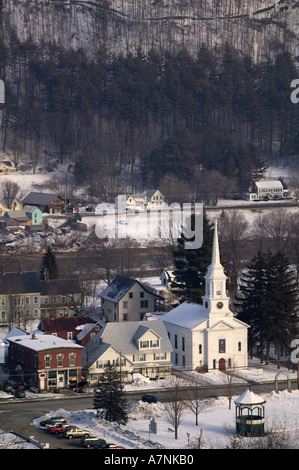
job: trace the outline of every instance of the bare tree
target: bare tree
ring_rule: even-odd
[[[165,402],[166,419],[174,428],[175,435],[175,439],[178,439],[178,429],[182,419],[183,414],[186,409],[186,401],[182,399],[182,391],[184,387],[184,381],[178,378],[173,376],[170,381],[170,401],[166,403]]]
[[[3,199],[5,200],[7,205],[9,209],[13,209],[13,203],[17,196],[21,197],[21,187],[15,182],[11,180],[4,180],[6,181],[2,181],[0,188]]]
[[[239,275],[242,268],[242,262],[244,258],[244,253],[246,253],[246,248],[248,240],[248,223],[244,215],[237,211],[234,210],[223,212],[219,220],[219,235],[221,246],[221,251],[226,259],[226,268],[228,271],[231,283],[233,288],[236,288]]]
[[[288,235],[289,231],[288,214],[283,208],[280,208],[267,214],[260,215],[255,222],[253,228],[253,234],[260,239],[260,249],[268,248],[276,251],[287,252]]]
[[[198,418],[200,413],[208,408],[212,404],[212,399],[207,397],[207,389],[203,386],[198,383],[196,379],[192,379],[190,385],[187,390],[187,400],[186,405],[189,410],[195,415],[196,421],[196,426],[198,426]]]

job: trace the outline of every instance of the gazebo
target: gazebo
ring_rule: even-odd
[[[264,405],[266,401],[248,389],[238,398],[234,402],[236,406],[236,430],[238,434],[243,436],[248,437],[260,436],[264,434],[264,420],[265,414]]]

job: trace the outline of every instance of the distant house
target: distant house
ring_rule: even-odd
[[[284,189],[282,184],[280,180],[260,180],[262,181],[254,182],[249,191],[245,193],[245,199],[250,201],[255,200],[273,199],[273,200],[277,199],[281,199],[288,196],[288,191]]]
[[[90,339],[98,333],[102,327],[98,322],[89,317],[79,316],[73,316],[71,317],[62,317],[57,318],[53,317],[41,319],[38,326],[38,330],[42,331],[45,334],[49,334],[60,337],[60,338],[73,341],[74,340],[79,344],[83,345],[87,343]]]
[[[43,212],[51,214],[55,214],[64,212],[65,206],[64,199],[57,194],[53,193],[31,192],[22,200],[23,205],[31,206],[35,206],[39,208]]]
[[[24,208],[20,210],[8,211],[5,212],[3,217],[5,221],[5,227],[12,226],[25,226],[29,225],[40,226],[42,225],[42,211],[38,207],[32,206],[24,206]]]
[[[165,201],[164,202],[164,197],[160,191],[156,189],[146,189],[143,193],[145,197],[146,205],[147,209],[155,208],[163,206]]]
[[[97,383],[104,371],[104,368],[109,362],[119,367],[121,373],[121,377],[124,382],[132,382],[133,373],[138,373],[153,379],[157,377],[164,377],[171,374],[171,363],[170,359],[172,347],[162,320],[154,320],[150,322],[146,321],[137,321],[122,323],[107,323],[97,336],[92,341],[94,346],[88,351],[84,350],[82,354],[82,362],[84,369],[88,370],[90,383]]]
[[[2,217],[6,211],[11,210],[21,210],[23,207],[22,203],[16,199],[14,199],[10,204],[5,198],[1,198],[3,199],[0,199],[0,217]]]
[[[45,335],[27,334],[29,335],[16,336],[7,338],[9,345],[9,375],[12,380],[19,382],[25,382],[31,386],[35,387],[40,391],[45,391],[62,388],[66,388],[81,381],[81,375],[82,365],[81,352],[83,347],[73,342],[69,341],[50,335]]]
[[[125,196],[126,209],[139,210],[148,210],[152,208],[160,208],[165,204],[164,197],[160,191],[156,189],[146,189],[143,193],[129,194]],[[119,204],[118,197],[116,199],[116,209],[119,209],[118,204]]]
[[[163,270],[160,277],[161,285],[167,287],[169,287],[172,281],[171,275],[170,275],[169,271],[165,270]]]
[[[11,174],[15,173],[16,169],[12,164],[11,162],[6,160],[7,161],[0,161],[0,174]]]
[[[73,279],[49,279],[47,275],[45,280],[41,280],[38,273],[34,271],[30,272],[24,272],[21,263],[18,272],[6,272],[4,264],[2,267],[2,272],[0,275],[0,325],[6,325],[9,323],[20,323],[29,320],[36,320],[52,316],[56,317],[69,316],[76,314],[81,305],[81,290],[79,284]]]
[[[141,320],[146,312],[163,311],[164,309],[164,298],[152,292],[135,279],[120,275],[117,275],[109,285],[103,290],[99,296],[101,298],[102,310],[102,315],[110,322],[114,322],[137,321]]]

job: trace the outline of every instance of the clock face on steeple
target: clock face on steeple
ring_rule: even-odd
[[[220,301],[218,302],[217,303],[217,307],[218,309],[222,309],[224,304],[222,304],[224,303]]]

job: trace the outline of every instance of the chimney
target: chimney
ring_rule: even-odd
[[[36,339],[35,333],[32,333],[32,335],[31,339],[34,340]]]
[[[21,264],[20,262],[19,267],[19,274],[23,274],[22,262]]]
[[[46,282],[49,282],[49,271],[47,268],[46,273]]]
[[[2,264],[2,275],[5,275],[5,264]]]

